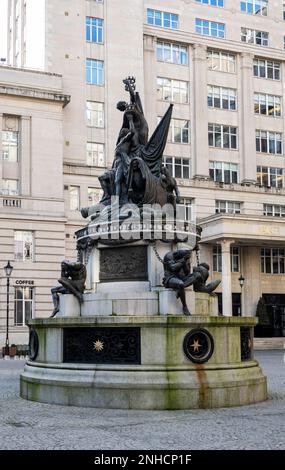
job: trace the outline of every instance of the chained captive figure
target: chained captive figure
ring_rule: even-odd
[[[61,285],[55,287],[51,289],[52,297],[54,308],[51,318],[53,318],[59,311],[59,294],[71,294],[75,295],[81,305],[83,301],[83,295],[85,287],[86,275],[86,267],[81,263],[76,262],[74,263],[67,261],[63,261],[61,264],[61,277],[58,281]]]
[[[190,275],[190,270],[189,263],[191,252],[190,250],[179,250],[174,252],[170,252],[165,255],[163,260],[164,270],[164,274],[163,283],[164,287],[173,289],[176,293],[177,298],[180,298],[183,307],[183,311],[184,315],[191,315],[187,305],[186,300],[185,288],[190,286],[199,281],[203,281],[202,276],[200,272],[194,272]]]

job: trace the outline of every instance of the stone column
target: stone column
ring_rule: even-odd
[[[221,242],[222,258],[222,289],[223,311],[223,316],[232,316],[232,297],[231,274],[231,244],[234,242],[231,240],[224,240]]]
[[[262,295],[261,273],[260,270],[260,252],[261,248],[257,246],[249,246],[247,247],[243,247],[243,271],[242,273],[245,279],[245,282],[242,290],[242,294],[244,299],[243,304],[244,309],[242,315],[245,316],[255,316],[256,312],[256,307],[259,299]]]
[[[251,184],[256,181],[256,156],[255,137],[255,126],[254,103],[253,69],[253,61],[254,55],[249,53],[242,53],[240,59],[241,80],[240,87],[240,103],[239,134],[240,162],[241,162],[240,169],[240,178],[241,182]]]
[[[21,195],[26,196],[31,196],[31,118],[28,116],[22,116],[20,123],[20,136],[21,136],[20,140],[21,144],[20,149],[20,169],[21,179],[20,181]]]
[[[209,161],[208,132],[208,119],[207,96],[207,50],[206,46],[198,44],[194,44],[192,49],[193,53],[193,68],[190,98],[192,105],[190,104],[192,111],[191,118],[193,131],[191,136],[192,140],[192,176],[197,179],[202,178],[209,178]]]

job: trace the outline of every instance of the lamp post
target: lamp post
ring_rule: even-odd
[[[241,289],[241,317],[243,313],[243,307],[242,309],[243,303],[243,299],[242,290],[245,280],[245,279],[242,274],[241,274],[238,280],[239,280],[239,282]]]
[[[9,355],[9,295],[10,281],[10,277],[12,273],[13,269],[13,265],[12,267],[9,260],[7,264],[4,268],[5,273],[7,280],[7,303],[6,322],[6,332],[5,351],[5,356],[8,355]]]

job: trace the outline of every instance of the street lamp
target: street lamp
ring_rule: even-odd
[[[242,288],[244,284],[245,280],[245,279],[241,274],[239,278],[239,280],[238,278],[240,285],[241,289]]]
[[[241,286],[241,290],[242,292],[243,284],[244,286],[245,279],[242,274],[241,274],[238,280],[239,280],[240,288]],[[243,296],[241,292],[241,311],[240,315],[242,316],[243,314]]]
[[[6,336],[5,347],[5,351],[4,356],[9,355],[9,295],[10,281],[10,277],[12,273],[13,269],[13,267],[10,263],[10,261],[9,260],[7,264],[4,268],[5,273],[7,280],[7,306],[6,325]]]

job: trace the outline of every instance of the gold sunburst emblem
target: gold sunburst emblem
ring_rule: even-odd
[[[199,352],[199,350],[202,346],[203,345],[199,344],[199,339],[195,340],[194,339],[193,345],[192,343],[190,347],[194,349],[193,350],[195,353],[196,351]]]
[[[101,352],[104,348],[104,343],[98,339],[99,340],[97,340],[92,344],[94,344],[94,348],[97,352]]]

